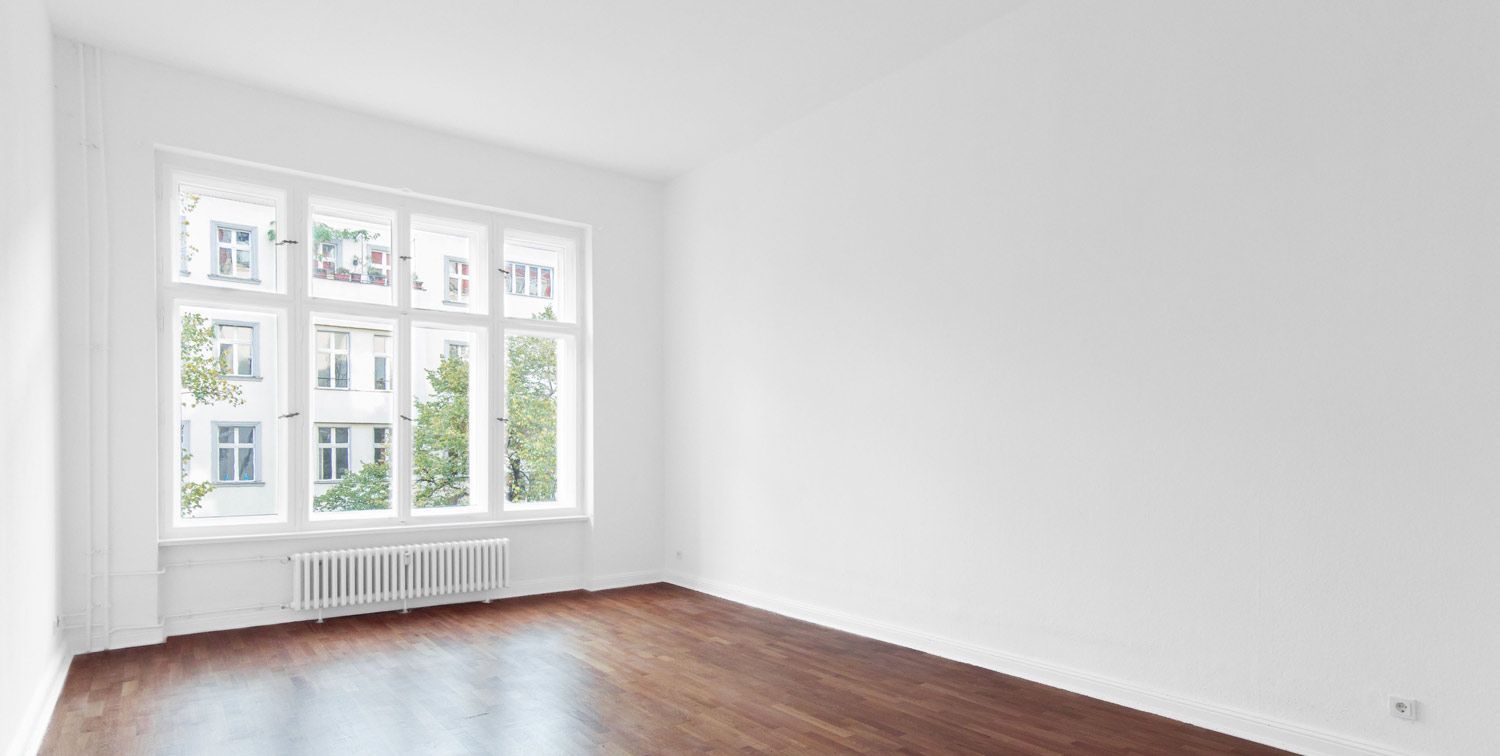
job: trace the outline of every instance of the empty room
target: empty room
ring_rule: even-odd
[[[1500,741],[1500,1],[1466,0],[0,0],[0,755],[745,753],[1495,755]]]

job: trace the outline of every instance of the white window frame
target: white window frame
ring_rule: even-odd
[[[396,334],[378,334],[372,334],[372,380],[373,390],[391,392],[394,379],[392,364],[390,345]],[[386,341],[385,349],[381,350],[375,349],[373,345],[383,339]],[[383,382],[384,386],[379,385]]]
[[[163,148],[158,153],[159,179],[158,213],[159,243],[159,300],[163,313],[158,354],[160,381],[160,540],[183,544],[228,538],[279,538],[298,533],[441,529],[536,521],[587,520],[592,518],[591,333],[589,280],[592,228],[584,224],[350,182],[220,160]],[[312,312],[394,321],[392,379],[398,413],[412,406],[409,382],[398,377],[412,374],[411,336],[413,323],[473,330],[470,360],[475,366],[474,407],[487,410],[470,423],[486,422],[485,458],[470,461],[476,471],[487,470],[484,507],[454,512],[424,511],[414,519],[411,504],[411,422],[396,418],[391,425],[392,511],[379,517],[322,519],[312,516],[314,444],[311,391],[316,383],[312,317]],[[277,444],[276,479],[261,482],[279,490],[277,515],[193,520],[178,517],[177,493],[181,472],[174,347],[177,310],[184,305],[275,313],[284,338],[278,338],[276,420],[259,428],[256,445]],[[174,277],[181,260],[173,223],[177,215],[176,187],[185,179],[196,185],[241,185],[278,194],[277,238],[302,245],[278,246],[278,282],[271,288],[227,288]],[[544,506],[515,506],[505,500],[504,462],[506,445],[504,357],[507,334],[519,332],[562,337],[568,346],[565,391],[575,411],[559,419],[559,490],[572,489],[567,499]],[[394,289],[393,304],[311,298],[311,206],[329,201],[381,208],[393,214],[389,283]],[[412,311],[411,231],[413,216],[451,221],[477,230],[470,258],[470,308]],[[504,317],[503,246],[515,237],[567,250],[554,277],[554,288],[570,298],[571,323]],[[256,456],[257,478],[267,474],[265,458]]]
[[[393,426],[376,424],[372,428],[372,463],[378,464],[383,461],[389,462],[390,447],[392,438]],[[381,441],[381,431],[385,431],[385,440]]]
[[[208,277],[215,280],[256,284],[260,283],[259,266],[258,228],[214,220],[210,220],[211,261]],[[219,248],[221,244],[217,238],[221,229],[237,232],[247,232],[249,236],[248,246],[243,247],[247,252],[250,260],[250,272],[248,277],[221,272],[219,264]],[[236,241],[230,244],[231,252],[232,269],[238,266],[233,264],[237,257],[237,253],[242,247]]]
[[[263,423],[256,421],[239,421],[215,421],[211,424],[212,432],[211,442],[212,462],[210,480],[215,487],[230,486],[259,486],[265,484],[262,461]],[[247,447],[252,450],[251,463],[254,468],[254,476],[252,480],[240,480],[236,474],[231,480],[222,479],[220,452],[226,445],[220,440],[220,431],[225,428],[252,428],[252,439],[249,444],[241,443],[236,430],[236,440],[226,446],[236,451]],[[232,456],[235,461],[233,465],[235,474],[239,472],[239,453]]]
[[[211,321],[215,345],[215,354],[221,356],[224,343],[231,345],[232,365],[238,367],[239,347],[240,342],[226,341],[220,337],[220,326],[250,329],[249,345],[251,370],[250,374],[241,374],[232,370],[225,373],[224,377],[230,380],[255,380],[260,378],[259,323],[247,321],[216,319]]]
[[[353,332],[331,327],[330,328],[316,328],[314,335],[315,348],[317,352],[317,358],[314,362],[314,386],[320,390],[335,390],[344,391],[351,390],[354,382],[353,365]],[[317,383],[322,377],[316,373],[321,367],[321,360],[324,355],[328,356],[329,370],[329,386],[324,386]],[[337,385],[338,373],[337,367],[341,355],[345,366],[346,385],[342,386]],[[330,346],[326,349],[316,342],[323,333],[330,333]],[[337,345],[339,335],[342,335],[345,345],[341,350]]]
[[[392,253],[389,245],[366,244],[364,248],[364,274],[367,279],[372,278],[374,273],[378,271],[383,274],[385,283],[377,284],[367,281],[373,285],[390,285],[391,271],[391,257]],[[384,263],[376,264],[373,259],[376,252],[382,253],[385,259]]]
[[[450,256],[445,256],[443,262],[443,304],[467,307],[472,299],[474,294],[472,279],[474,266],[471,260],[465,258]],[[450,281],[457,281],[458,299],[450,299],[449,294],[452,289],[449,285]],[[469,273],[451,271],[449,266],[454,264],[469,268]]]
[[[318,423],[316,427],[318,452],[317,465],[317,474],[313,481],[318,483],[336,483],[347,477],[352,466],[353,426],[324,423]],[[345,459],[344,472],[340,476],[337,461],[337,454],[340,449],[344,452]],[[328,467],[333,473],[332,477],[323,477],[325,453],[329,456]],[[323,430],[329,431],[329,440],[326,442],[321,439]],[[338,434],[340,430],[344,431],[345,439],[341,444],[338,440]]]
[[[509,272],[506,276],[507,294],[550,300],[554,299],[554,295],[550,293],[543,293],[547,287],[555,286],[556,274],[556,269],[551,266],[514,261],[508,263]],[[537,274],[539,293],[533,294],[528,291],[529,287],[530,275],[534,270]],[[542,284],[542,275],[545,271],[547,278],[546,284]]]

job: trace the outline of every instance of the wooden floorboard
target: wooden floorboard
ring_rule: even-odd
[[[1269,754],[1275,749],[990,671],[769,613],[666,584],[594,593],[578,592],[340,618],[169,638],[161,645],[83,655],[75,658],[41,752],[49,754],[358,754],[786,752],[790,753]]]

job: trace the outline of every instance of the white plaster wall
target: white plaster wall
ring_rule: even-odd
[[[1500,464],[1500,254],[1499,5],[1475,2],[1098,2],[1035,2],[908,67],[669,185],[666,309],[668,564],[682,581],[1080,671],[1201,705],[1409,753],[1500,753],[1500,590]],[[1388,694],[1420,699],[1422,721],[1403,723],[1385,713]],[[918,309],[907,292],[915,265],[942,294]]]
[[[594,224],[594,522],[480,527],[420,536],[424,540],[503,535],[511,537],[517,593],[644,578],[660,571],[662,492],[660,362],[661,186],[655,183],[410,127],[62,41],[57,45],[58,127],[65,140],[60,170],[65,256],[103,261],[100,269],[81,279],[90,296],[74,300],[62,327],[93,342],[72,342],[63,359],[77,377],[64,388],[80,404],[68,411],[101,439],[75,482],[63,570],[69,610],[82,613],[90,598],[88,551],[98,551],[91,590],[95,604],[110,604],[73,631],[76,645],[100,648],[155,642],[166,633],[287,620],[289,614],[268,607],[288,600],[287,568],[273,561],[158,569],[191,560],[280,555],[294,551],[413,541],[413,535],[387,534],[158,548],[155,373],[155,146],[163,145],[459,200]]]
[[[63,647],[56,625],[59,613],[58,546],[59,455],[63,435],[59,427],[59,327],[57,315],[59,277],[53,198],[54,177],[51,84],[51,37],[44,9],[37,0],[0,3],[0,271],[0,462],[0,754],[19,753],[34,746],[35,724],[49,712]]]

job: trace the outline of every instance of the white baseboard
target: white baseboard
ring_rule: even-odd
[[[667,571],[662,578],[667,582],[764,610],[973,665],[1283,749],[1312,756],[1403,756],[1400,752],[1360,740],[1276,720],[1226,706],[1194,700],[1118,680],[855,615],[675,571]]]
[[[73,656],[63,644],[59,643],[42,679],[38,683],[20,723],[20,728],[6,745],[4,752],[7,756],[34,756],[41,746],[65,681]]]
[[[431,597],[409,601],[407,605],[412,608],[478,601],[486,598],[501,599],[585,589],[593,591],[661,581],[660,571],[650,570],[597,576],[587,581],[580,576],[514,581],[506,589],[482,593]],[[304,621],[316,618],[319,612],[286,609],[275,606],[195,612],[187,616],[170,616],[164,619],[164,637]],[[323,618],[329,618],[390,611],[401,606],[401,602],[387,602],[327,610],[322,613]]]
[[[661,582],[663,578],[660,570],[644,570],[592,577],[586,588],[591,591],[598,591],[629,587]]]
[[[111,628],[107,637],[105,647],[109,649],[119,649],[163,643],[166,635],[163,625],[158,624],[150,626],[122,627]]]

